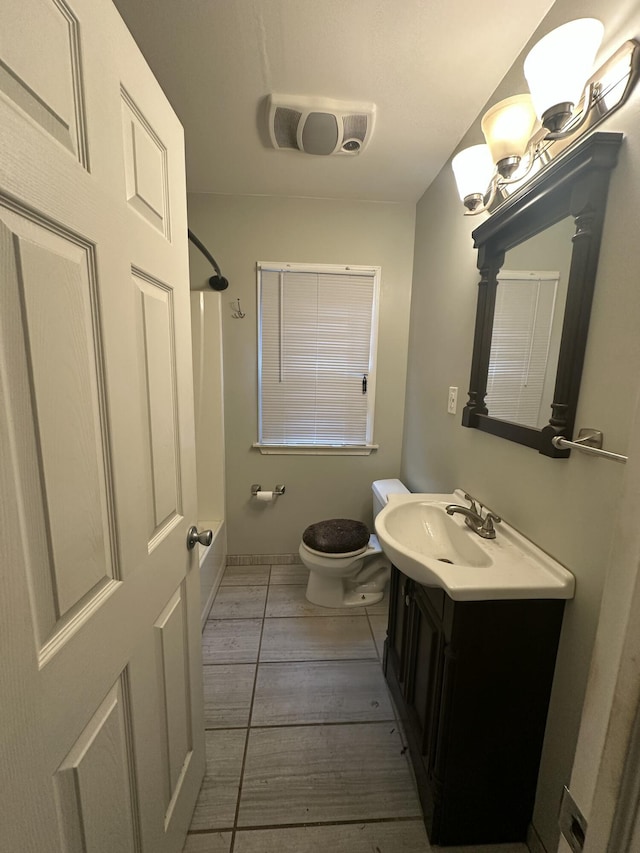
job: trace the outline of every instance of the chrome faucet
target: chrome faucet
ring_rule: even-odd
[[[488,539],[492,539],[496,538],[494,523],[501,523],[501,518],[490,511],[487,511],[486,516],[482,518],[482,505],[478,505],[475,499],[465,493],[464,498],[470,501],[470,507],[454,504],[450,504],[445,507],[447,514],[451,515],[459,513],[465,516],[465,524],[471,528],[474,532],[483,538]]]

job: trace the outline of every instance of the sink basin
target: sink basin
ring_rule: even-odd
[[[435,561],[467,567],[486,567],[491,565],[491,558],[467,533],[468,527],[460,525],[444,511],[445,504],[436,503],[421,500],[392,505],[384,521],[387,537],[403,545],[407,551]]]
[[[484,540],[467,526],[461,513],[449,516],[445,509],[448,503],[466,504],[461,490],[450,494],[413,494],[391,495],[388,503],[375,519],[376,532],[383,550],[398,569],[419,583],[443,588],[454,600],[545,598],[573,598],[575,584],[574,577],[569,571],[506,523],[496,524],[496,540]]]

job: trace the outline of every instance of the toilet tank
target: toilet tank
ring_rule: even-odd
[[[374,519],[386,504],[390,494],[407,494],[410,492],[399,479],[385,479],[372,482],[373,502],[373,511]]]

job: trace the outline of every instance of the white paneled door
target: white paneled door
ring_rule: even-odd
[[[0,851],[11,853],[179,853],[204,770],[197,557],[186,549],[186,531],[196,519],[183,138],[181,127],[110,0],[2,0],[0,14]]]

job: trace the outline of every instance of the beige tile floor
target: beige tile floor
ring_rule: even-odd
[[[386,629],[386,603],[361,610],[332,610],[311,605],[305,598],[306,572],[302,566],[228,566],[203,633],[203,649],[207,769],[183,853],[313,853],[326,850],[341,853],[437,853],[429,846],[409,764],[380,665]],[[525,845],[441,848],[449,853],[527,853]]]

